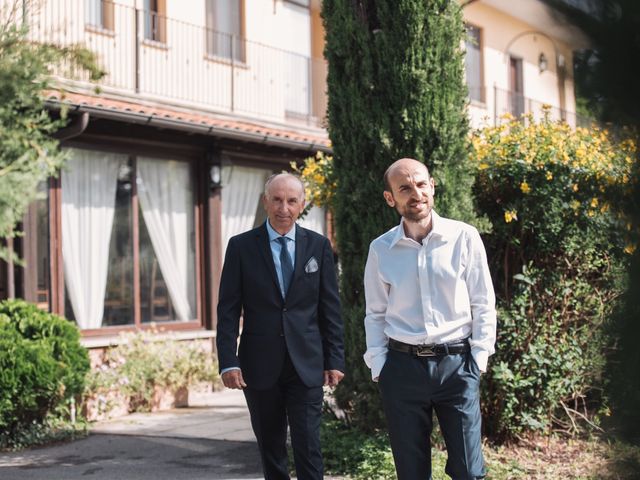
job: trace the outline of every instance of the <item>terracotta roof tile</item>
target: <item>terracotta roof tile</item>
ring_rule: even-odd
[[[229,130],[261,135],[300,142],[326,149],[330,148],[330,142],[325,131],[320,129],[315,132],[293,130],[287,127],[274,126],[240,119],[223,119],[202,113],[185,112],[176,110],[169,107],[147,105],[125,100],[102,97],[86,94],[68,92],[48,91],[46,97],[49,102],[71,105],[93,107],[117,112],[139,114],[202,126],[210,127],[214,129]]]

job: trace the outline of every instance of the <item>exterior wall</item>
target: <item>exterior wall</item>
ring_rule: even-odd
[[[144,40],[144,0],[119,0],[113,7],[112,24],[108,30],[86,24],[85,0],[43,0],[41,10],[30,17],[32,39],[66,45],[81,43],[95,51],[108,74],[101,86],[103,91],[86,132],[74,140],[83,148],[100,152],[115,151],[133,157],[164,153],[175,147],[175,159],[192,162],[196,173],[193,187],[199,247],[196,273],[199,291],[197,298],[198,316],[174,327],[192,332],[215,328],[216,293],[225,235],[237,213],[226,207],[241,206],[260,223],[259,192],[264,179],[258,178],[314,153],[326,138],[326,131],[321,128],[326,108],[326,65],[322,55],[324,35],[320,13],[320,0],[312,0],[309,10],[280,0],[243,0],[242,30],[247,39],[240,59],[216,57],[207,52],[205,0],[165,0],[164,43]],[[473,126],[500,121],[495,118],[510,109],[508,54],[523,59],[523,99],[526,110],[538,113],[543,103],[556,107],[551,113],[559,117],[562,109],[569,123],[576,120],[567,113],[575,111],[570,46],[538,32],[537,28],[479,0],[464,8],[465,21],[481,29],[483,102],[472,101],[469,110]],[[212,129],[195,133],[151,123],[150,109],[158,105],[176,106],[171,118],[177,121],[191,114],[227,122],[229,118],[247,123],[255,134],[257,124],[269,130],[279,128],[279,138],[290,137],[286,144],[266,144],[267,134],[260,131],[256,138],[226,136]],[[49,305],[56,313],[65,314],[65,293],[60,242],[50,241],[51,276]],[[212,190],[206,177],[212,162],[220,165],[224,173],[239,165],[252,180]],[[59,232],[61,184],[59,180],[50,187],[51,228]],[[59,71],[61,82],[70,90],[92,95],[94,86],[84,81],[69,81],[70,71]],[[146,320],[138,313],[134,324],[113,325],[109,334],[119,329],[144,327]],[[564,81],[559,83],[556,52],[564,56],[567,73]],[[103,325],[84,335],[97,335],[103,340],[89,347],[99,348],[107,333]],[[538,59],[542,51],[550,63],[547,71],[539,72]],[[148,114],[143,127],[135,128],[137,114]],[[290,132],[302,132],[307,136],[295,145]],[[129,101],[126,107],[117,107],[115,100]],[[141,294],[134,292],[140,311]],[[257,185],[248,195],[247,184]],[[83,100],[75,100],[79,109],[83,109]],[[246,230],[254,223],[235,227]],[[153,118],[167,119],[166,112]],[[109,117],[117,109],[120,116]],[[253,198],[254,204],[242,199]]]
[[[317,120],[312,114],[312,105],[321,104],[324,91],[311,77],[326,75],[324,60],[311,58],[311,18],[310,9],[286,3],[261,0],[243,0],[241,17],[242,31],[246,38],[240,39],[208,30],[206,23],[205,2],[166,0],[166,17],[160,17],[163,42],[145,40],[145,14],[142,0],[121,0],[112,4],[113,14],[112,27],[106,29],[87,25],[86,0],[44,0],[39,10],[32,13],[29,19],[34,40],[49,41],[64,45],[83,44],[98,54],[100,63],[108,73],[101,85],[106,93],[135,97],[140,100],[174,103],[200,110],[255,118],[287,124],[291,112],[311,126],[317,125]],[[234,59],[212,54],[207,47],[208,39],[214,37],[218,43],[232,44],[237,54]],[[69,78],[69,72],[60,71],[61,78]],[[92,87],[85,83],[84,87],[88,90]]]
[[[509,93],[509,56],[522,59],[523,96],[525,110],[537,114],[544,103],[552,106],[552,115],[560,117],[560,110],[565,110],[567,122],[574,123],[575,101],[572,73],[572,49],[566,44],[556,39],[552,40],[533,26],[523,22],[478,1],[463,9],[465,21],[481,29],[482,47],[482,64],[484,79],[484,103],[472,102],[469,111],[472,123],[475,127],[494,121],[494,112],[498,117],[508,111],[507,100]],[[548,60],[547,71],[540,72],[537,61],[542,52]],[[559,58],[564,58],[565,72],[563,81],[558,80],[558,62]]]

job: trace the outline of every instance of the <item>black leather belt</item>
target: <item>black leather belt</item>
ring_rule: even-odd
[[[462,340],[444,344],[432,344],[412,345],[389,338],[388,347],[389,349],[421,357],[431,357],[444,355],[465,353],[470,351],[470,347],[468,338]]]

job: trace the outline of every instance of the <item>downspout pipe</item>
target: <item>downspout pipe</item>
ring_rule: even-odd
[[[74,117],[74,119],[65,127],[64,127],[53,134],[53,137],[60,141],[64,141],[78,136],[82,134],[86,129],[89,123],[90,116],[88,112],[82,112],[79,116]]]

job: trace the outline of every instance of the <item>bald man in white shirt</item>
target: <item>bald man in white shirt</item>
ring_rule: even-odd
[[[371,242],[365,273],[366,316],[365,321],[367,348],[364,358],[371,371],[373,380],[378,382],[387,420],[398,480],[431,479],[430,435],[433,423],[432,412],[436,412],[448,452],[446,472],[455,480],[483,478],[485,474],[481,445],[481,419],[479,399],[480,375],[486,370],[488,358],[494,351],[496,332],[495,298],[484,247],[478,231],[470,225],[441,217],[433,209],[434,183],[425,165],[415,159],[403,158],[393,163],[386,172],[384,198],[389,206],[397,209],[402,218],[400,224]]]

